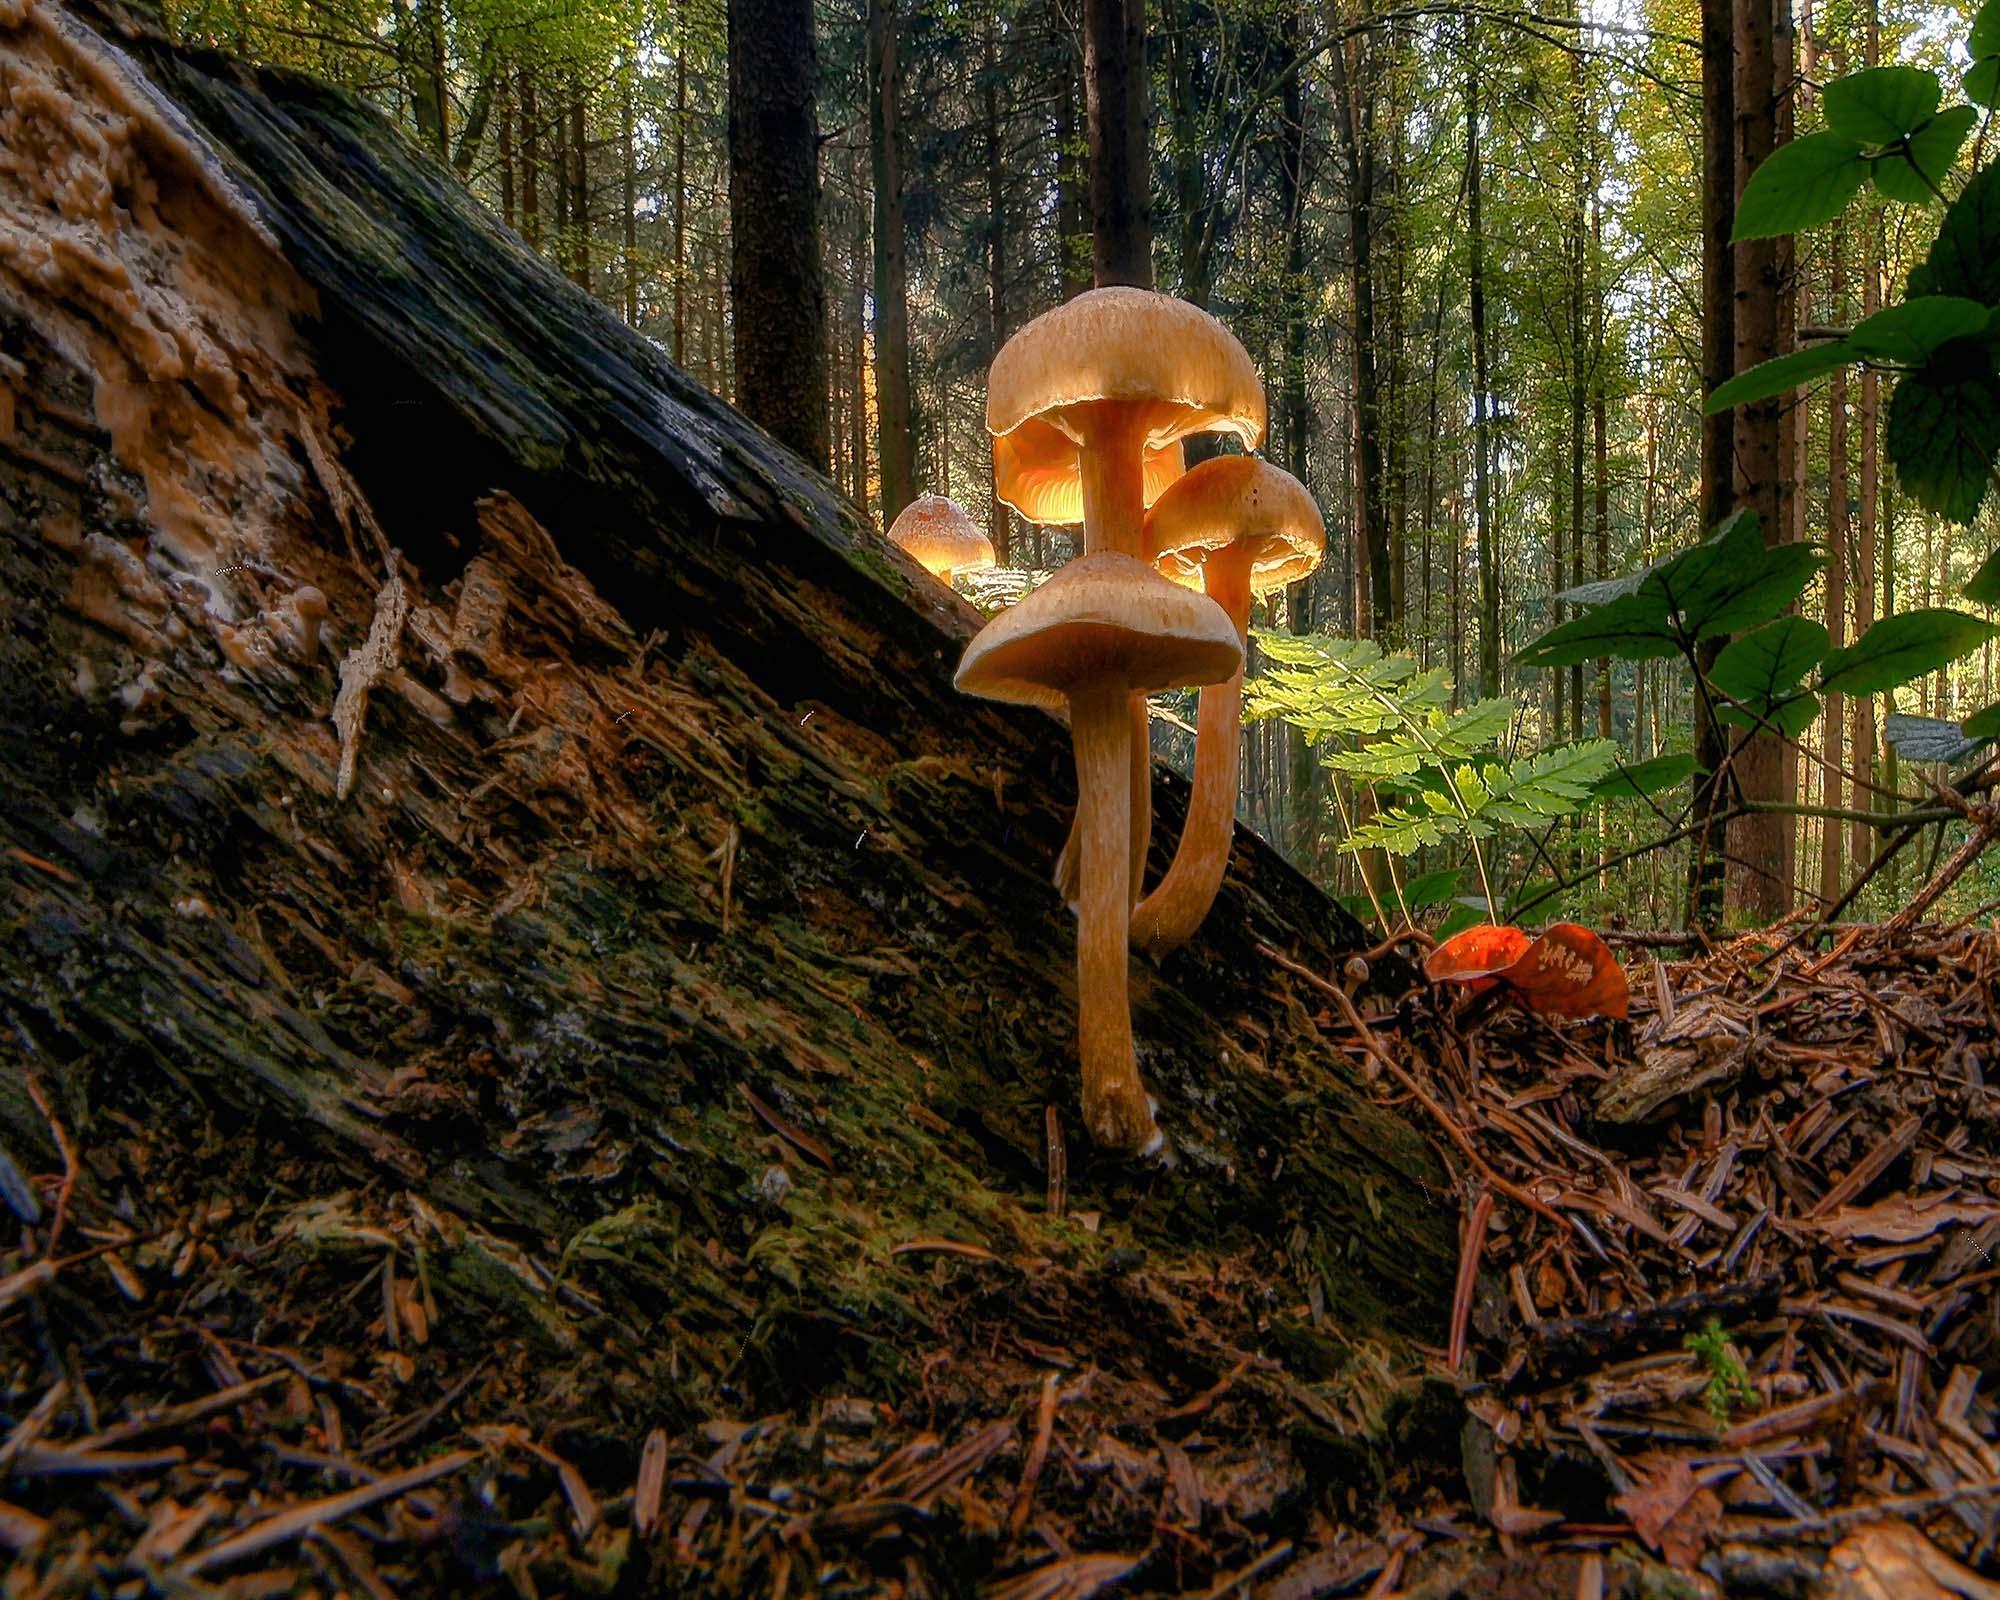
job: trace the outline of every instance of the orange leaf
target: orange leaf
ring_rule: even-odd
[[[1475,992],[1493,986],[1497,975],[1510,969],[1529,949],[1530,939],[1520,929],[1510,926],[1480,925],[1462,931],[1435,948],[1425,960],[1425,974],[1433,981],[1465,984]]]
[[[1558,923],[1549,927],[1501,977],[1518,993],[1528,1008],[1542,1014],[1574,1017],[1605,1016],[1624,1019],[1628,1010],[1629,992],[1626,976],[1607,946],[1595,933],[1575,923]]]

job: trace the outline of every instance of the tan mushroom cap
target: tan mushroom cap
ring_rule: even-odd
[[[985,698],[1047,707],[1081,687],[1113,680],[1133,690],[1160,690],[1222,682],[1235,675],[1243,655],[1232,623],[1216,603],[1165,580],[1145,562],[1122,553],[1100,552],[1074,560],[1020,602],[997,616],[969,643],[954,681],[959,691]]]
[[[956,503],[943,496],[928,493],[910,502],[892,524],[888,537],[931,573],[985,568],[995,565],[994,546]]]
[[[1324,521],[1310,493],[1292,475],[1254,456],[1223,456],[1197,464],[1154,505],[1145,522],[1144,549],[1163,575],[1190,588],[1203,588],[1202,566],[1211,552],[1233,545],[1247,546],[1251,557],[1251,593],[1261,594],[1303,578],[1320,565],[1325,547]]]
[[[1051,425],[1030,424],[993,439],[994,478],[997,496],[1031,522],[1053,525],[1074,525],[1083,522],[1082,476],[1078,445]],[[1144,486],[1142,503],[1149,506],[1186,471],[1181,441],[1145,450],[1143,458]]]
[[[996,438],[1027,431],[1014,452],[1023,461],[1044,460],[1058,448],[1044,434],[1051,432],[1083,444],[1083,408],[1110,400],[1135,406],[1148,449],[1159,449],[1192,434],[1214,431],[1233,433],[1252,449],[1262,440],[1267,418],[1263,389],[1248,353],[1220,322],[1189,302],[1131,287],[1109,287],[1086,292],[1028,322],[998,353],[989,372],[987,427]]]

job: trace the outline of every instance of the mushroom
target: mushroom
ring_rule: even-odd
[[[888,537],[927,570],[949,586],[955,572],[991,568],[996,562],[992,544],[957,504],[944,496],[925,494],[906,506],[889,529]]]
[[[1201,432],[1229,432],[1253,449],[1263,436],[1267,411],[1261,384],[1246,350],[1222,324],[1193,304],[1132,287],[1108,287],[1085,292],[1023,325],[996,357],[989,373],[987,426],[994,439],[996,494],[1034,521],[1083,521],[1083,554],[1104,550],[1139,554],[1145,505],[1178,473],[1180,440]],[[1150,737],[1143,702],[1130,707],[1133,817],[1131,890],[1140,891],[1150,827]],[[1075,833],[1058,863],[1057,882],[1067,900],[1075,899]]]
[[[1048,707],[1068,702],[1077,769],[1081,891],[1078,903],[1078,1006],[1083,1118],[1094,1140],[1107,1147],[1148,1152],[1163,1142],[1135,1066],[1128,998],[1130,704],[1135,693],[1213,683],[1241,670],[1241,645],[1226,615],[1214,602],[1166,580],[1134,555],[1102,550],[1072,562],[1015,606],[999,614],[969,644],[954,681],[960,690],[980,697]]]
[[[1304,577],[1321,563],[1325,539],[1322,517],[1307,490],[1287,472],[1249,455],[1213,458],[1193,468],[1155,503],[1145,523],[1145,552],[1165,576],[1190,587],[1199,586],[1227,612],[1241,642],[1246,642],[1251,599]],[[1157,957],[1183,944],[1201,924],[1218,891],[1230,853],[1237,796],[1242,672],[1230,680],[1203,689],[1200,698],[1193,790],[1183,833],[1167,875],[1133,912],[1131,934],[1135,946]]]

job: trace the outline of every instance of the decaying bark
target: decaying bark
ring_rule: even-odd
[[[277,1305],[340,1249],[385,1247],[423,1278],[428,1344],[404,1380],[413,1413],[489,1357],[519,1374],[523,1417],[588,1414],[611,1449],[722,1417],[805,1412],[830,1393],[904,1404],[942,1351],[963,1370],[955,1417],[1013,1416],[1022,1350],[1054,1350],[1175,1400],[1204,1390],[1254,1350],[1266,1434],[1242,1443],[1297,1489],[1299,1395],[1317,1395],[1327,1438],[1357,1427],[1333,1385],[1357,1341],[1441,1336],[1455,1220],[1436,1160],[1311,1026],[1317,1002],[1255,956],[1261,942],[1328,972],[1351,925],[1248,834],[1201,937],[1161,967],[1133,966],[1139,1060],[1180,1156],[1171,1170],[1093,1158],[1077,1132],[1073,928],[1048,879],[1074,795],[1066,731],[1047,717],[957,697],[949,676],[979,618],[880,540],[848,502],[540,262],[363,107],[307,81],[177,52],[122,11],[0,0],[0,942],[0,1019],[14,1063],[0,1077],[0,1144],[25,1173],[63,1170],[38,1091],[81,1154],[77,1210],[149,1230],[227,1199],[268,1243],[201,1316],[313,1354],[325,1330]],[[159,1360],[145,1379],[169,1396],[192,1325],[150,1301]],[[120,1337],[100,1302],[80,1294],[47,1310],[86,1341]],[[1069,1131],[1065,1220],[1046,1185],[1048,1106]],[[1162,852],[1178,833],[1186,786],[1161,776]],[[308,585],[326,597],[316,652],[300,619]],[[993,1256],[896,1252],[943,1238]]]

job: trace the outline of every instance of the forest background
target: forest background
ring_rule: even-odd
[[[1958,85],[1969,18],[1948,6],[1854,0],[1624,0],[1567,14],[1468,2],[1384,7],[1277,0],[1152,0],[1123,62],[1142,78],[1152,271],[1157,287],[1208,308],[1239,336],[1265,375],[1273,419],[1265,453],[1310,486],[1330,529],[1327,564],[1271,601],[1264,623],[1285,633],[1371,640],[1410,659],[1383,682],[1419,716],[1512,698],[1488,729],[1502,763],[1556,762],[1580,746],[1617,765],[1585,797],[1486,845],[1498,910],[1672,929],[1688,920],[1693,849],[1729,860],[1734,908],[1767,920],[1800,905],[1865,917],[1894,911],[1974,824],[1925,801],[1932,768],[1908,757],[1978,753],[1953,727],[1996,701],[1992,636],[1897,688],[1825,696],[1760,744],[1762,811],[1712,842],[1682,785],[1716,739],[1687,658],[1534,664],[1536,639],[1577,612],[1562,592],[1684,552],[1740,502],[1747,468],[1767,541],[1816,544],[1827,560],[1797,601],[1837,649],[1892,613],[1949,605],[1992,619],[1963,593],[1995,543],[1993,497],[1953,519],[1904,489],[1883,446],[1889,382],[1844,366],[1763,406],[1755,461],[1703,398],[1755,361],[1814,346],[1894,301],[1935,240],[1943,205],[1886,205],[1875,188],[1794,239],[1728,243],[1735,199],[1767,151],[1823,127],[1822,87],[1852,69],[1908,63]],[[984,372],[1010,330],[1093,281],[1093,226],[1082,0],[818,0],[810,40],[762,40],[773,74],[816,68],[818,263],[824,301],[814,454],[882,527],[917,492],[949,494],[987,525],[1002,564],[971,595],[996,606],[1072,554],[1066,532],[1026,525],[992,499]],[[166,0],[181,35],[348,85],[385,110],[537,250],[722,397],[736,398],[759,285],[732,280],[726,0]],[[1394,859],[1343,849],[1377,799],[1281,716],[1245,731],[1240,815],[1331,889],[1356,903],[1475,918],[1462,831]],[[1938,908],[1977,915],[2000,896],[2000,868],[1989,855]],[[1155,746],[1185,769],[1193,752],[1188,704],[1159,700]],[[1880,851],[1917,820],[1917,850]],[[1980,161],[1982,128],[1945,188]]]

